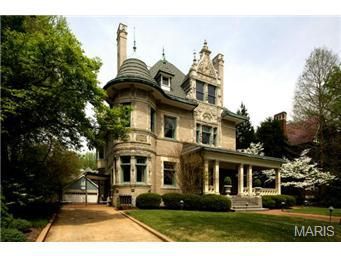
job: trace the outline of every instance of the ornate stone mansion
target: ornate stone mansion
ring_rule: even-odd
[[[223,181],[227,175],[232,179],[232,196],[248,198],[255,198],[255,190],[252,185],[252,175],[255,170],[268,169],[276,169],[276,184],[274,188],[267,188],[262,190],[261,194],[281,194],[279,169],[284,160],[270,157],[250,155],[236,151],[236,125],[244,121],[243,117],[233,113],[223,106],[224,92],[224,56],[220,52],[213,58],[205,40],[198,59],[194,58],[188,72],[184,73],[171,63],[163,58],[148,69],[147,65],[141,60],[136,58],[127,58],[127,26],[120,23],[117,32],[117,76],[106,84],[104,88],[108,95],[108,102],[111,106],[124,105],[130,105],[132,109],[130,116],[130,132],[126,141],[116,141],[108,140],[104,150],[99,150],[97,164],[110,178],[110,189],[108,193],[114,205],[119,201],[130,202],[134,205],[136,197],[141,193],[154,192],[162,194],[169,192],[179,192],[180,188],[176,179],[180,156],[195,152],[200,153],[204,160],[204,176],[203,193],[224,194]]]

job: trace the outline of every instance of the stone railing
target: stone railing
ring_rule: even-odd
[[[278,193],[276,189],[274,188],[261,188],[260,196],[261,195],[277,195]],[[248,187],[244,187],[243,190],[243,195],[248,195]],[[255,196],[256,195],[255,188],[252,188],[252,192],[251,196]]]

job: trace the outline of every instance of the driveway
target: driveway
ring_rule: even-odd
[[[103,205],[64,205],[58,215],[56,220],[47,235],[45,241],[50,242],[89,242],[98,241],[107,242],[111,241],[116,242],[161,242],[160,239],[131,220],[125,217],[116,210],[111,207]]]

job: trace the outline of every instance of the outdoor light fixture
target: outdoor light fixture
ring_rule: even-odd
[[[284,211],[285,203],[284,201],[281,202],[282,210],[283,211]]]
[[[335,207],[331,206],[327,209],[329,209],[330,218],[330,222],[331,224],[332,217],[332,213],[334,209],[334,208]]]
[[[180,207],[182,211],[184,206],[184,201],[182,200],[180,200]]]

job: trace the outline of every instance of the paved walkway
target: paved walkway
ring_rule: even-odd
[[[300,217],[310,219],[320,220],[329,222],[329,216],[320,215],[316,214],[312,214],[298,213],[284,211],[276,209],[272,210],[264,211],[261,211],[255,212],[260,214],[279,215],[285,216]],[[336,216],[332,216],[332,222],[334,222],[339,223],[341,218]]]
[[[162,241],[154,235],[129,219],[125,217],[116,210],[111,207],[103,205],[64,205],[59,213],[46,238],[45,241],[50,242],[85,242],[100,241],[107,242],[111,241],[118,242],[149,242],[153,241],[158,242]]]

